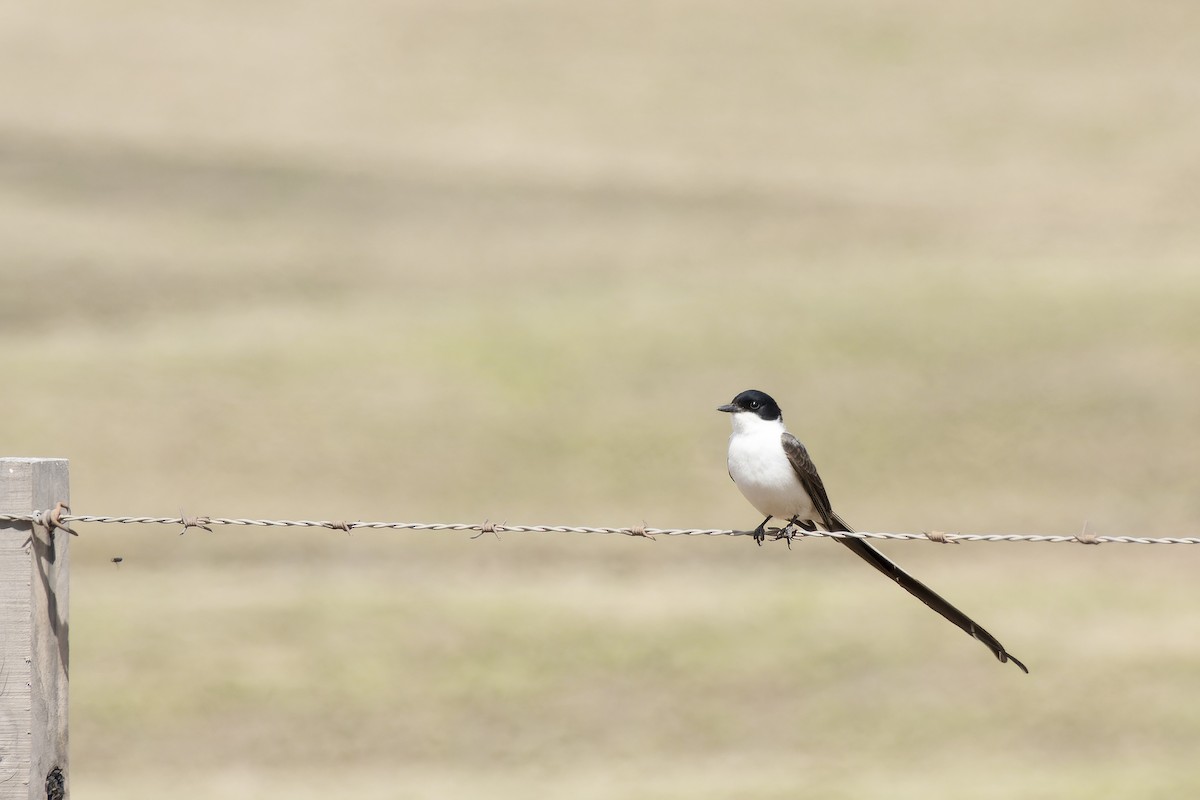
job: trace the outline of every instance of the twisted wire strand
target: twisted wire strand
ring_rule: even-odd
[[[755,533],[749,530],[656,528],[640,526],[614,527],[548,525],[517,525],[484,523],[426,523],[412,522],[321,520],[287,520],[182,516],[174,517],[124,516],[61,514],[57,520],[64,524],[77,523],[94,524],[142,524],[183,526],[184,530],[214,526],[323,528],[349,532],[353,530],[400,530],[446,532],[451,531],[489,533],[564,533],[631,536],[650,538],[658,536],[749,536]],[[789,538],[848,538],[911,541],[920,540],[941,543],[976,542],[1033,542],[1095,544],[1104,543],[1127,544],[1200,544],[1200,537],[1169,537],[1109,536],[1084,533],[1073,535],[946,533],[937,531],[917,533],[809,531],[792,527]],[[22,514],[0,514],[0,523],[43,523],[47,511]],[[768,529],[768,535],[780,536],[780,529]]]

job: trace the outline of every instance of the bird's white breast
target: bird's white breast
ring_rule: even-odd
[[[802,520],[812,519],[815,511],[809,498],[782,447],[781,436],[785,430],[781,421],[765,421],[750,413],[735,413],[733,417],[733,432],[730,438],[727,459],[729,473],[744,496],[760,513],[784,520],[795,518]]]

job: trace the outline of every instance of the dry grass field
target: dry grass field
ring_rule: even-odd
[[[720,527],[751,527],[758,519],[724,474],[728,420],[713,409],[747,386],[771,391],[820,466],[836,508],[861,530],[1077,533],[1200,534],[1200,10],[1188,3],[690,2],[94,2],[11,5],[0,12],[0,435],[4,455],[69,457],[77,513]],[[1200,794],[1200,551],[1177,547],[891,543],[884,549],[991,629],[1032,671],[1008,667],[828,540],[755,548],[749,541],[566,536],[220,530],[86,526],[72,547],[72,782],[76,798],[527,798],[743,800],[786,798],[1178,798]]]

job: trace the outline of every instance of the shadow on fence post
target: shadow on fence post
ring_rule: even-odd
[[[68,777],[69,571],[69,532],[48,524],[0,523],[0,800],[58,800],[69,797]],[[0,458],[0,513],[19,514],[53,510],[58,502],[69,503],[68,460],[62,459]]]

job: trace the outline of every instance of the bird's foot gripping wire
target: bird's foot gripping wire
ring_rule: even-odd
[[[795,521],[790,521],[779,529],[775,529],[773,540],[777,541],[781,539],[785,541],[789,550],[791,549],[792,541],[796,535],[795,529],[793,527]]]
[[[756,543],[761,547],[766,537],[766,524],[770,521],[771,517],[768,516],[759,524],[753,532],[752,535]]]
[[[798,518],[793,518],[781,529],[774,529],[774,540],[784,539],[787,543],[789,551],[790,550],[792,541],[799,535],[798,530],[802,529],[810,533],[816,531],[816,525],[810,521],[803,521]]]

